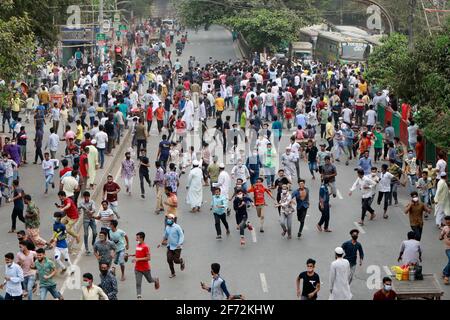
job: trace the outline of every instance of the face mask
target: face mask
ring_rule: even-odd
[[[87,281],[83,281],[82,286],[87,287],[91,284]]]
[[[241,199],[243,198],[243,195],[237,195],[238,198]]]
[[[392,287],[391,285],[384,285],[384,290],[387,291],[391,291]]]
[[[129,156],[127,156],[126,159],[129,160],[132,158]]]
[[[167,224],[170,225],[168,226],[173,225],[174,221],[172,219],[168,219],[167,222]]]
[[[419,200],[419,198],[417,197],[415,197],[413,198],[412,199],[413,202],[418,202]]]
[[[8,263],[6,263],[7,268],[8,267],[11,267],[12,266],[12,262]]]
[[[358,238],[358,236],[354,235],[353,234],[352,239],[356,241]]]
[[[107,275],[108,271],[109,270],[100,270],[100,273],[103,275]]]
[[[287,193],[287,190],[282,190],[282,193],[285,194]]]
[[[413,158],[413,154],[409,153],[407,157],[409,158],[407,159],[412,159]]]

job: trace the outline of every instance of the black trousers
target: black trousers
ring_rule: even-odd
[[[297,218],[300,223],[299,229],[298,233],[301,234],[303,230],[305,222],[305,220],[307,213],[308,208],[300,207],[302,208],[297,208]]]
[[[321,213],[321,218],[318,224],[320,226],[324,225],[324,229],[328,229],[330,217],[330,212],[329,205],[324,205],[324,207],[322,210],[319,205],[319,210]]]
[[[227,231],[229,230],[229,226],[227,221],[226,218],[226,214],[219,215],[215,213],[214,212],[215,225],[217,236],[221,236],[221,226],[220,222],[222,222],[224,225]]]
[[[35,162],[37,162],[38,158],[42,161],[40,162],[42,162],[44,158],[43,156],[41,147],[37,148],[36,147],[35,154]]]
[[[145,179],[151,189],[151,182],[149,177],[149,173],[147,172],[139,172],[140,186],[141,190],[141,194],[143,195],[145,194],[144,183],[144,179]]]
[[[140,155],[141,146],[144,149],[146,149],[147,145],[147,141],[144,139],[138,139],[137,142],[137,155]]]
[[[367,212],[368,210],[372,215],[374,212],[375,211],[371,208],[371,204],[372,198],[362,198],[362,208],[361,219],[363,222]]]
[[[181,249],[170,250],[168,247],[167,254],[167,261],[169,265],[170,270],[172,274],[175,274],[174,264],[180,264],[184,261],[183,260],[181,257]]]
[[[416,235],[416,240],[419,241],[421,240],[421,238],[423,227],[421,226],[411,226],[412,231],[414,231]]]
[[[16,221],[18,217],[21,222],[25,223],[25,220],[23,214],[23,209],[13,208],[13,210],[11,216],[12,225],[11,226],[11,230],[16,230]]]
[[[320,133],[321,139],[323,139],[325,135],[326,128],[326,124],[320,124]]]
[[[381,192],[381,190],[378,194],[377,204],[380,205],[383,198],[384,196],[384,203],[383,207],[384,211],[386,211],[388,207],[389,204],[390,192]]]

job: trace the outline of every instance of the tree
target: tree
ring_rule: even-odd
[[[266,48],[272,51],[276,51],[283,42],[291,42],[297,40],[300,29],[306,25],[305,21],[293,12],[286,9],[251,9],[253,10],[244,11],[237,15],[221,19],[221,23],[234,29],[240,31],[251,47],[258,51],[262,51]]]
[[[424,35],[416,38],[414,52],[409,52],[406,35],[393,34],[383,42],[382,46],[376,48],[374,52],[369,58],[369,65],[366,77],[369,81],[382,88],[387,87],[400,98],[413,105],[417,105],[418,112],[414,115],[420,127],[424,130],[425,136],[437,146],[445,149],[450,146],[450,55],[449,51],[450,45],[450,18],[441,31],[432,36]]]
[[[0,19],[0,79],[7,81],[12,80],[21,75],[28,65],[32,62],[36,48],[34,35],[31,30],[31,20],[27,16],[23,17],[13,17],[7,20]]]

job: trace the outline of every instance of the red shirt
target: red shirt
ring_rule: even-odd
[[[106,198],[107,201],[109,202],[113,202],[117,201],[118,197],[118,195],[116,194],[109,194],[108,192],[113,192],[119,190],[120,188],[118,184],[114,182],[110,182],[112,183],[106,183],[103,188],[103,192],[107,192]]]
[[[415,149],[416,149],[416,159],[419,160],[424,161],[424,145],[423,141],[421,142],[417,142]]]
[[[185,81],[183,85],[184,85],[185,90],[188,90],[186,91],[190,90],[190,81],[188,80],[186,81]]]
[[[68,167],[61,169],[59,175],[60,173],[60,177],[61,177],[68,172],[71,172],[73,169],[71,167]]]
[[[152,121],[153,119],[153,109],[151,105],[149,105],[147,109],[146,118],[147,121]]]
[[[289,120],[292,119],[293,119],[293,115],[294,111],[292,108],[287,107],[284,112],[285,116],[285,118]]]
[[[271,195],[271,191],[265,187],[264,186],[263,184],[257,183],[248,189],[248,193],[253,192],[254,194],[254,202],[256,206],[264,205],[265,203],[264,193],[266,192],[270,195]]]
[[[373,298],[373,300],[395,300],[397,295],[396,294],[393,290],[389,291],[387,295],[384,294],[382,290],[378,290],[374,295]]]
[[[92,139],[88,139],[88,140],[83,141],[80,146],[81,150],[84,150],[85,147],[92,145],[91,140]]]
[[[141,258],[143,258],[150,254],[150,250],[147,244],[143,243],[137,245],[135,255],[136,259]],[[149,271],[150,269],[150,265],[149,261],[136,261],[135,266],[135,270],[138,271],[142,272]]]
[[[161,108],[157,108],[156,111],[156,116],[157,120],[162,121],[164,120],[164,116],[165,110],[162,106]]]
[[[317,108],[318,106],[318,110],[324,109],[326,107],[326,103],[323,101],[321,101],[319,102]]]
[[[79,170],[82,177],[87,177],[88,173],[87,172],[86,166],[88,162],[88,155],[84,153],[84,154],[81,155],[79,159]]]
[[[75,220],[79,219],[79,215],[77,207],[74,202],[71,198],[66,198],[63,202],[64,207],[70,204],[70,206],[65,212],[68,218]]]

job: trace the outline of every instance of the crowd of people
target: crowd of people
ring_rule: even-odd
[[[187,262],[181,255],[185,232],[177,222],[181,176],[186,173],[186,202],[192,213],[200,212],[205,205],[204,197],[205,187],[213,198],[207,209],[212,211],[217,240],[222,240],[222,224],[228,236],[234,226],[229,220],[234,209],[241,248],[246,245],[245,231],[265,231],[265,211],[273,207],[278,211],[282,237],[294,237],[293,218],[296,213],[299,225],[296,237],[302,238],[307,212],[311,206],[310,193],[318,192],[321,217],[316,226],[319,232],[330,232],[330,203],[337,195],[338,163],[355,166],[355,183],[349,186],[349,197],[357,190],[361,193],[361,212],[359,225],[363,226],[368,212],[370,221],[377,218],[373,204],[384,205],[382,218],[389,219],[389,206],[398,205],[399,188],[405,187],[412,198],[403,211],[409,215],[411,230],[398,258],[405,264],[421,264],[421,239],[424,222],[433,211],[449,261],[443,271],[444,283],[448,285],[450,273],[450,204],[445,153],[440,154],[437,163],[424,163],[424,137],[413,120],[409,119],[407,145],[400,141],[390,121],[384,128],[379,124],[376,111],[379,106],[389,108],[394,101],[387,91],[374,92],[363,77],[364,65],[339,65],[316,63],[289,66],[250,60],[217,61],[212,58],[203,66],[190,56],[187,66],[172,58],[168,49],[180,34],[184,45],[189,35],[171,30],[165,32],[164,41],[152,44],[152,54],[163,57],[157,66],[140,54],[142,47],[151,43],[152,25],[142,24],[129,33],[127,51],[128,67],[123,77],[113,73],[113,63],[109,58],[97,65],[83,62],[83,55],[77,52],[67,68],[50,61],[43,69],[40,88],[14,93],[10,105],[3,107],[3,133],[7,122],[10,135],[4,139],[0,164],[1,197],[12,211],[10,233],[17,233],[20,250],[18,254],[6,253],[5,299],[33,299],[33,289],[39,281],[40,299],[46,299],[48,291],[54,298],[63,299],[53,280],[58,269],[63,273],[74,271],[69,253],[71,243],[82,243],[86,255],[93,255],[99,262],[100,286],[95,286],[91,272],[83,275],[82,299],[118,299],[116,267],[120,265],[120,281],[126,281],[125,266],[130,257],[134,266],[137,299],[142,299],[142,277],[159,289],[161,280],[150,272],[151,255],[142,230],[136,233],[137,246],[134,254],[129,253],[129,235],[120,228],[120,218],[127,215],[119,209],[119,195],[125,193],[132,195],[133,178],[139,176],[141,197],[145,199],[147,189],[156,188],[155,214],[163,214],[165,232],[160,245],[166,246],[171,279],[176,277],[175,263],[184,271]],[[54,189],[59,201],[55,208],[52,239],[40,237],[40,211],[30,194],[24,192],[20,169],[28,164],[27,155],[34,148],[34,164],[41,166],[46,195]],[[364,257],[363,246],[357,241],[359,229],[350,230],[351,239],[335,249],[336,261],[332,262],[330,272],[330,299],[352,299],[350,286],[356,266]],[[126,128],[131,131],[132,141],[121,164],[120,174],[125,190],[109,174],[105,184],[98,187],[98,176],[106,166],[105,155],[110,155],[122,143]],[[320,288],[320,277],[314,270],[316,262],[308,258],[307,270],[297,277],[297,296],[307,300],[317,299]],[[212,299],[241,298],[229,294],[224,281],[219,275],[220,265],[212,264],[212,286],[202,283],[202,288],[211,292]],[[395,299],[391,278],[384,278],[382,289],[375,294],[374,299]],[[320,189],[307,188],[307,173],[299,171],[301,161],[307,162],[311,179],[321,179]],[[156,149],[147,143],[153,135],[160,138]],[[254,206],[259,223],[249,221]],[[34,124],[35,138],[28,135],[30,121]],[[64,96],[59,103],[52,100],[54,92]],[[25,226],[25,230],[17,230],[17,217]],[[100,202],[92,195],[99,188]],[[157,161],[151,163],[150,158],[155,152]],[[82,240],[76,226],[82,226]],[[44,140],[44,130],[49,130],[49,136]],[[60,158],[61,143],[65,153]]]

